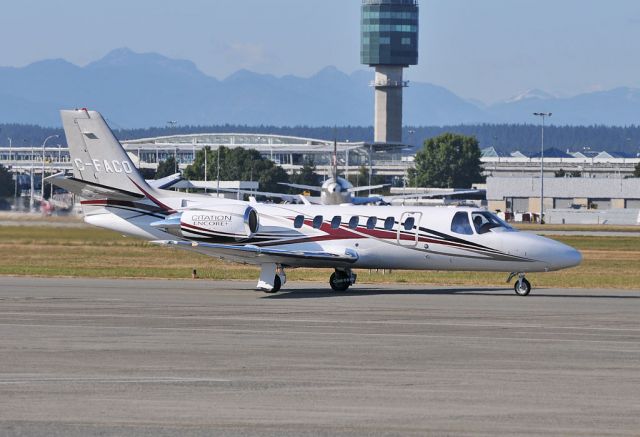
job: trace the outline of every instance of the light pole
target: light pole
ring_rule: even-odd
[[[44,200],[44,192],[45,194],[44,188],[45,184],[44,180],[45,176],[45,148],[46,142],[50,139],[59,137],[59,135],[55,134],[56,135],[51,135],[46,138],[45,139],[42,144],[42,170],[41,191],[41,196]]]
[[[410,129],[408,130],[409,140],[409,146],[411,147],[415,146],[413,144],[413,135],[415,134],[415,130],[414,129]]]
[[[540,205],[540,223],[543,224],[545,223],[544,218],[544,137],[545,119],[552,116],[551,112],[546,113],[544,112],[536,112],[532,115],[537,116],[542,118],[541,139],[541,182]]]
[[[203,148],[204,154],[204,173],[205,189],[205,193],[207,193],[207,172],[208,174],[207,162],[208,146],[206,146]]]
[[[370,143],[369,148],[369,153],[368,157],[369,163],[368,186],[369,184],[369,197],[371,197],[372,189],[371,191],[372,179],[372,146]]]
[[[216,197],[219,197],[220,179],[220,145],[218,145],[217,150],[217,182]]]

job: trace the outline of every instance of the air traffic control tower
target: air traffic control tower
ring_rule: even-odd
[[[418,65],[418,5],[417,0],[362,0],[361,32],[361,62],[375,68],[375,80],[371,83],[375,90],[375,108],[374,139],[375,143],[401,144],[402,140],[402,111],[403,89],[409,83],[403,80],[403,69],[411,65]]]

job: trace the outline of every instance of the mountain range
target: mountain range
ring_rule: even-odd
[[[58,110],[63,108],[88,107],[101,111],[115,128],[161,126],[173,119],[180,124],[199,125],[241,124],[246,125],[371,126],[373,119],[373,90],[368,86],[374,75],[371,70],[360,70],[348,75],[333,67],[326,67],[311,77],[305,78],[290,75],[280,77],[241,70],[222,80],[204,74],[191,61],[171,59],[157,53],[136,53],[124,47],[112,51],[101,59],[81,67],[60,59],[44,60],[22,67],[0,67],[0,123],[25,123],[52,126],[60,125]],[[552,122],[559,125],[634,125],[640,123],[640,89],[625,87],[560,98],[539,90],[531,90],[507,100],[488,105],[462,98],[443,87],[428,83],[412,82],[405,92],[404,109],[404,125],[433,126],[479,123],[537,123],[531,113],[538,111],[553,112]]]

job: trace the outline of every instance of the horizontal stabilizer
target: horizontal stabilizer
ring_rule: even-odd
[[[45,178],[45,182],[53,184],[85,199],[108,199],[130,201],[142,199],[144,195],[115,188],[105,186],[92,182],[81,180],[74,177],[67,177],[60,174]]]
[[[333,267],[348,266],[358,261],[358,255],[355,251],[348,249],[341,253],[335,253],[324,251],[311,251],[291,250],[261,247],[253,245],[230,245],[183,241],[169,240],[162,240],[151,243],[166,246],[174,246],[181,249],[197,252],[205,255],[227,259],[238,262],[244,262],[253,264],[272,263],[282,264],[287,266],[300,267],[310,266],[319,267]]]
[[[321,192],[323,187],[319,186],[313,186],[301,184],[278,182],[279,185],[282,185],[287,186],[293,188],[311,191]]]
[[[347,191],[351,193],[368,190],[374,190],[386,187],[391,186],[391,184],[378,184],[380,185],[362,186],[349,188]]]

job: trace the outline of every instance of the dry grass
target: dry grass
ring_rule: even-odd
[[[258,269],[254,267],[232,264],[192,253],[154,246],[140,240],[125,238],[113,232],[94,228],[68,229],[64,228],[7,226],[0,228],[0,275],[69,277],[164,278],[171,279],[190,278],[192,269],[197,268],[199,277],[207,279],[254,280],[258,278]],[[530,280],[537,286],[564,287],[638,288],[640,281],[640,240],[636,237],[586,237],[570,236],[556,238],[579,249],[584,255],[584,262],[580,267],[559,272],[529,275]],[[451,285],[504,285],[505,274],[487,273],[420,271],[395,271],[389,274],[359,270],[359,282],[394,283],[415,283]],[[309,280],[325,282],[331,271],[324,269],[297,269],[288,271],[289,279],[295,281]]]

